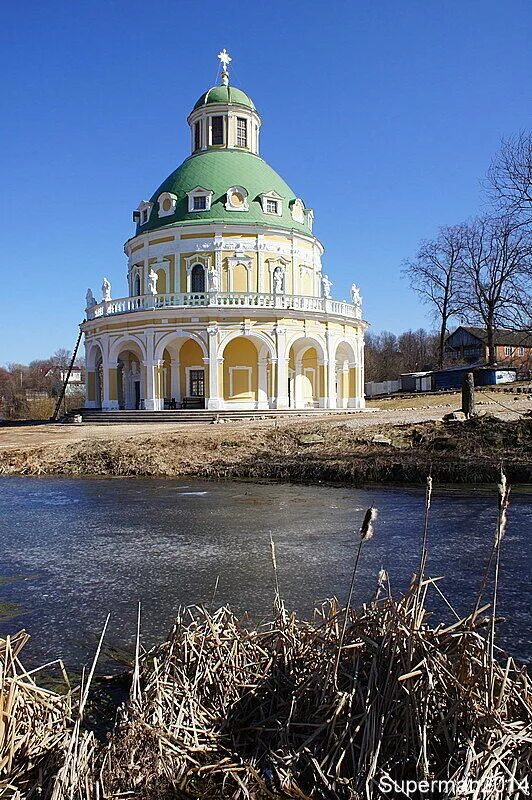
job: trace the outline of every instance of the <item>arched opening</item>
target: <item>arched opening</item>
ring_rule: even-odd
[[[239,406],[245,408],[256,408],[259,400],[259,360],[257,348],[251,339],[244,337],[236,337],[227,344],[223,351],[223,397],[225,402],[232,406]],[[267,387],[263,385],[267,379],[263,364],[263,371],[261,392],[267,396]]]
[[[354,351],[351,345],[347,342],[342,342],[336,347],[335,361],[336,408],[341,408],[356,407],[356,361]]]
[[[203,350],[197,342],[191,339],[186,339],[179,350],[179,375],[181,402],[187,407],[194,407],[205,408],[205,399],[208,395],[207,376],[205,367]]]
[[[325,391],[325,377],[323,349],[320,343],[310,338],[304,337],[295,341],[290,348],[289,353],[288,378],[289,407],[301,409],[316,408],[324,405]]]
[[[137,273],[134,279],[134,296],[140,296],[141,294],[141,286],[140,277],[138,273]]]
[[[101,348],[97,343],[87,343],[86,356],[86,387],[85,408],[101,408],[103,399],[103,369],[102,364],[103,360]]]
[[[238,264],[233,267],[232,284],[232,291],[245,293],[249,290],[248,283],[248,270],[244,264]]]
[[[143,375],[142,354],[134,345],[129,345],[120,352],[117,359],[117,393],[118,407],[121,409],[140,409],[144,407],[145,393],[145,380]]]
[[[201,293],[205,292],[205,270],[202,264],[195,264],[191,271],[191,292],[196,293]]]

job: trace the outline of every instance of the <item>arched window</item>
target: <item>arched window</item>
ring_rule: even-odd
[[[201,293],[205,292],[205,271],[203,265],[197,264],[192,268],[191,275],[191,291],[196,293]]]
[[[140,276],[138,274],[135,276],[134,285],[134,295],[136,296],[140,296],[141,294]]]

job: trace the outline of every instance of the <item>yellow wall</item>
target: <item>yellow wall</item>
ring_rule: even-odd
[[[247,280],[248,276],[247,275],[248,272],[245,266],[241,264],[237,264],[233,269],[233,291],[238,292],[244,292],[248,291]]]
[[[223,368],[223,383],[224,399],[229,400],[248,401],[257,399],[258,383],[258,356],[256,348],[252,342],[241,337],[238,337],[230,342],[225,349],[223,355],[224,359]],[[230,394],[231,380],[231,371],[233,375],[233,395]],[[251,367],[250,378],[248,369],[239,370],[234,367]]]
[[[109,368],[108,372],[109,378],[109,399],[118,401],[117,371],[117,368]]]
[[[157,284],[157,293],[162,294],[166,294],[168,290],[166,282],[166,271],[163,269],[159,269],[156,273],[158,277]]]
[[[87,382],[87,401],[96,401],[96,374],[92,371],[88,371],[86,374]]]

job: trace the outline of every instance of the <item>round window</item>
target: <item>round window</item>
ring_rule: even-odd
[[[172,207],[172,203],[171,199],[167,197],[163,201],[163,210],[165,211],[169,211]]]
[[[231,196],[231,201],[234,206],[242,206],[244,202],[244,199],[242,195],[238,192],[233,192]]]

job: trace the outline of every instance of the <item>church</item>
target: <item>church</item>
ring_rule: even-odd
[[[362,318],[362,300],[357,286],[353,283],[349,301],[332,299],[332,283],[322,269],[323,246],[313,233],[314,212],[259,155],[261,117],[252,99],[244,91],[231,85],[229,72],[230,56],[224,49],[220,54],[221,82],[200,95],[188,117],[191,153],[133,213],[136,233],[123,246],[127,257],[127,296],[116,298],[106,277],[103,281],[101,303],[88,289],[85,321],[81,324],[86,348],[86,408],[159,410],[176,408],[235,409],[363,409],[363,355],[365,323]]]

